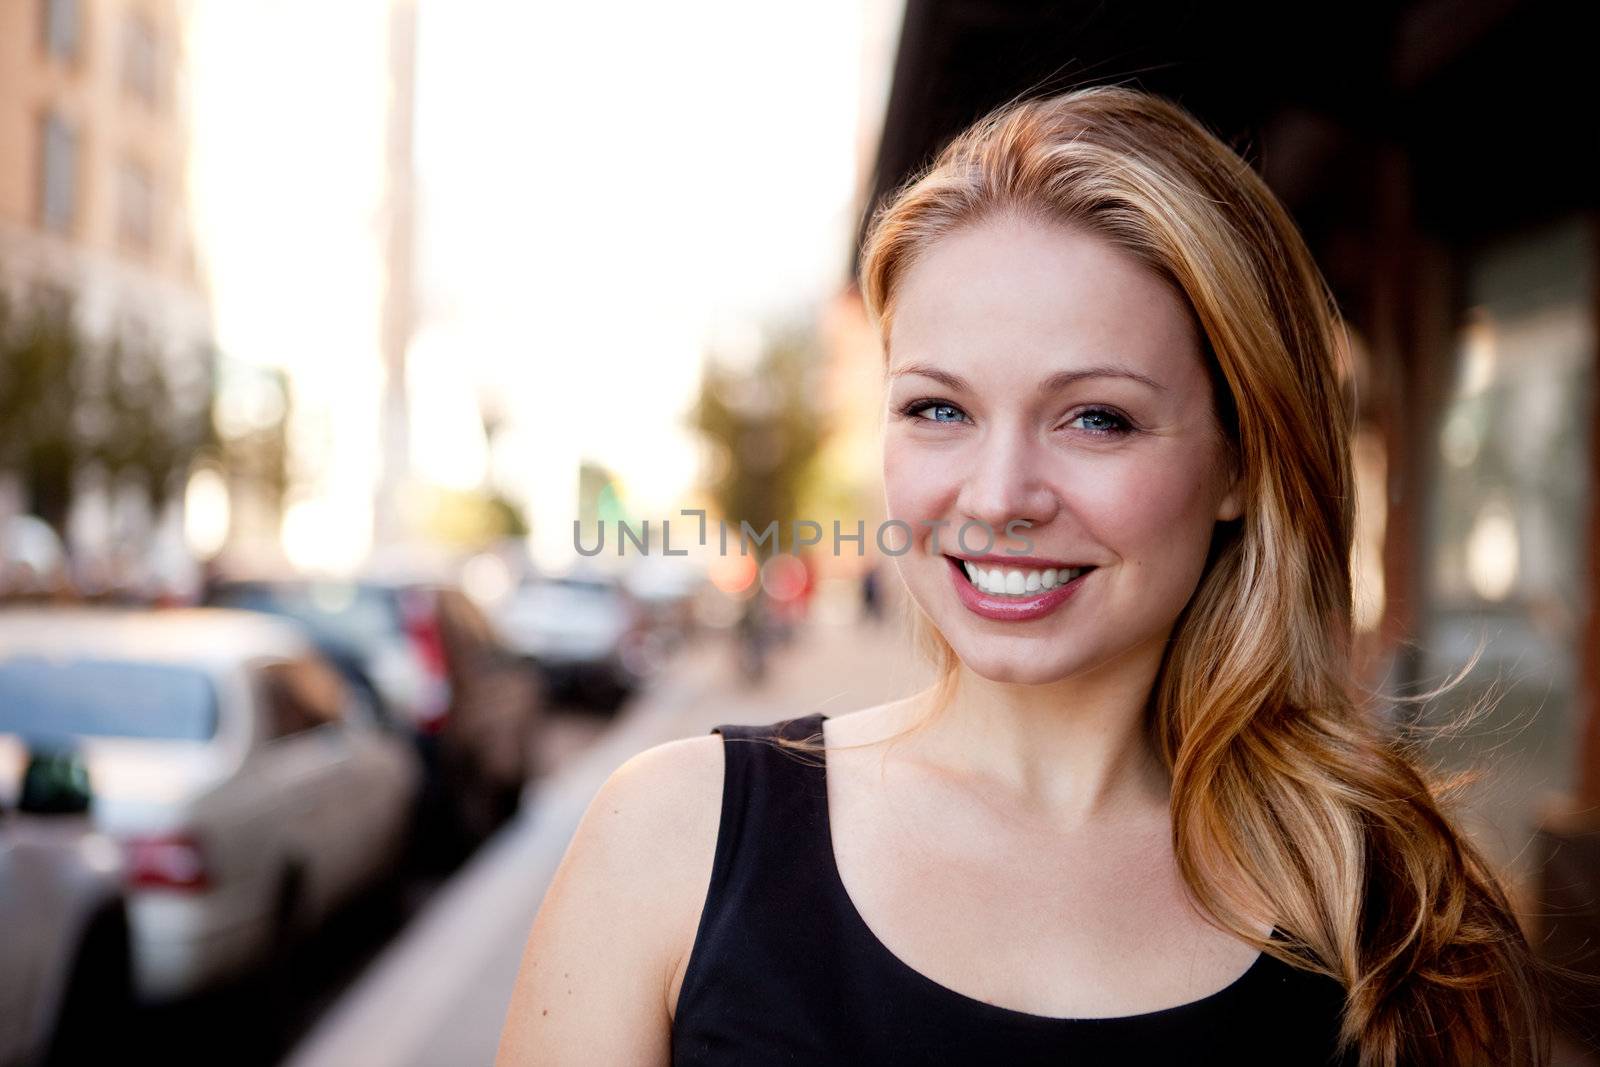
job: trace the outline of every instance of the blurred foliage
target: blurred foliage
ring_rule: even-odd
[[[430,539],[469,550],[485,549],[503,540],[524,537],[530,532],[525,517],[518,505],[497,491],[480,490],[461,490],[420,483],[408,489],[406,495],[414,527]]]
[[[742,520],[759,536],[775,519],[779,524],[779,544],[787,551],[793,540],[793,520],[812,517],[800,514],[799,507],[827,428],[817,399],[821,353],[814,333],[802,326],[788,324],[775,331],[763,345],[758,357],[749,368],[734,369],[713,356],[708,362],[690,421],[722,459],[711,473],[708,488],[729,526],[731,552]],[[771,554],[773,546],[770,538],[763,546],[751,546],[762,559]]]
[[[139,485],[155,511],[181,489],[191,463],[201,452],[221,450],[211,413],[213,354],[196,352],[174,361],[139,336],[120,331],[108,344],[93,344],[78,327],[71,295],[41,286],[24,307],[0,293],[0,468],[15,472],[21,480],[25,507],[64,534],[77,474],[96,467],[113,482]],[[175,364],[187,374],[175,381],[171,370]]]
[[[195,456],[205,449],[216,450],[220,444],[211,415],[210,358],[190,360],[204,368],[202,380],[195,389],[175,388],[161,354],[147,344],[137,344],[120,335],[109,344],[101,373],[93,384],[95,394],[78,398],[91,401],[97,409],[98,432],[91,437],[90,458],[98,461],[115,476],[129,477],[144,490],[153,509],[159,510],[174,492],[182,492],[182,483]]]
[[[585,546],[599,544],[601,521],[606,523],[612,537],[621,537],[616,523],[627,522],[633,527],[622,501],[622,497],[615,474],[602,464],[590,459],[581,459],[579,465],[578,488],[578,537]]]
[[[281,514],[291,480],[287,428],[292,418],[293,396],[287,373],[281,368],[251,365],[246,371],[234,364],[235,372],[245,376],[254,401],[249,418],[229,419],[221,438],[220,450],[212,458],[225,473],[231,487],[258,500],[271,512]],[[221,421],[213,417],[213,426]]]
[[[75,426],[75,397],[80,393],[85,372],[84,348],[71,325],[71,308],[66,299],[44,292],[28,314],[20,313],[8,295],[0,292],[0,468],[16,472],[21,477],[25,508],[49,522],[58,533],[63,533],[72,491],[72,476],[88,451]]]

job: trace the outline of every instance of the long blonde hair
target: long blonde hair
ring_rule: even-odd
[[[1349,442],[1353,409],[1338,372],[1347,338],[1334,299],[1286,210],[1251,167],[1179,106],[1156,96],[1113,85],[1011,103],[976,122],[874,214],[860,260],[860,290],[887,349],[898,279],[940,238],[1000,213],[1062,225],[1104,238],[1184,293],[1200,328],[1221,426],[1248,493],[1242,518],[1217,525],[1205,573],[1173,631],[1148,708],[1151,740],[1172,777],[1172,835],[1179,867],[1197,903],[1222,928],[1291,964],[1336,978],[1347,991],[1341,1043],[1359,1047],[1361,1067],[1545,1064],[1549,1056],[1547,982],[1496,872],[1446,814],[1444,786],[1431,778],[1417,752],[1389,729],[1353,670],[1351,556],[1354,510]],[[933,715],[952,694],[959,661],[948,642],[917,612],[917,638],[939,669]],[[1272,918],[1283,940],[1266,942],[1254,931]]]

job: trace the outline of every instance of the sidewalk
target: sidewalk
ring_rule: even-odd
[[[706,733],[719,723],[764,723],[821,711],[833,716],[908,694],[931,681],[932,674],[893,621],[880,624],[814,625],[796,635],[793,644],[774,653],[767,680],[758,688],[746,688],[736,675],[733,649],[720,637],[710,637],[689,651],[627,709],[612,730],[577,760],[538,785],[527,799],[525,814],[503,829],[441,892],[328,1013],[287,1060],[291,1067],[450,1067],[492,1064],[525,940],[545,891],[591,798],[611,771],[637,752],[668,740]]]

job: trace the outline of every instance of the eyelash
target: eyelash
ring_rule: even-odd
[[[1099,415],[1107,417],[1115,421],[1119,428],[1107,430],[1087,431],[1091,436],[1110,438],[1123,437],[1135,431],[1131,422],[1119,413],[1111,409],[1098,406],[1091,406],[1074,414],[1074,420],[1091,415]],[[948,407],[961,412],[958,405],[934,398],[924,398],[911,401],[896,410],[900,416],[932,423],[951,420],[920,419],[919,412],[930,407]]]

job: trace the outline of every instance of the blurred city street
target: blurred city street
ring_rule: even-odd
[[[973,379],[889,358],[896,243],[868,240],[883,209],[979,115],[1034,95],[1120,84],[1178,103],[1257,172],[1302,237],[1342,321],[1335,368],[1351,429],[1339,516],[1353,683],[1434,768],[1468,773],[1458,815],[1504,879],[1539,957],[1600,978],[1600,221],[1587,70],[1597,9],[1513,0],[1417,0],[1339,10],[1072,3],[563,4],[476,0],[17,0],[0,7],[0,1064],[46,1067],[146,1054],[169,1066],[426,1067],[491,1063],[533,917],[584,810],[607,775],[636,752],[719,725],[848,712],[920,689],[934,678],[906,635],[898,524],[954,517],[1036,481],[1055,486],[1056,541],[1111,559],[1142,481],[1082,470],[1158,442],[1093,435],[1046,461],[977,465],[986,440],[919,412],[972,405]],[[1100,367],[1042,379],[1040,419],[1130,410]],[[1556,991],[1567,1066],[1600,1067],[1600,1011],[1574,986]],[[1207,362],[1239,427],[1249,381],[1305,382],[1304,370],[1223,376],[1215,344]],[[905,370],[964,386],[945,397],[895,397]],[[956,345],[985,368],[1058,345],[1002,343],[993,358]],[[985,308],[974,335],[1029,317]],[[903,430],[941,451],[895,458]]]
[[[587,804],[607,775],[633,754],[664,741],[704,733],[720,723],[760,723],[817,712],[841,714],[910,693],[931,680],[892,620],[808,624],[774,655],[771,671],[760,686],[745,687],[734,668],[735,649],[725,637],[709,637],[687,653],[606,727],[591,721],[594,737],[586,738],[583,722],[568,726],[572,759],[532,790],[522,815],[501,830],[331,1008],[289,1059],[293,1067],[428,1067],[492,1063],[527,933],[550,879]]]

